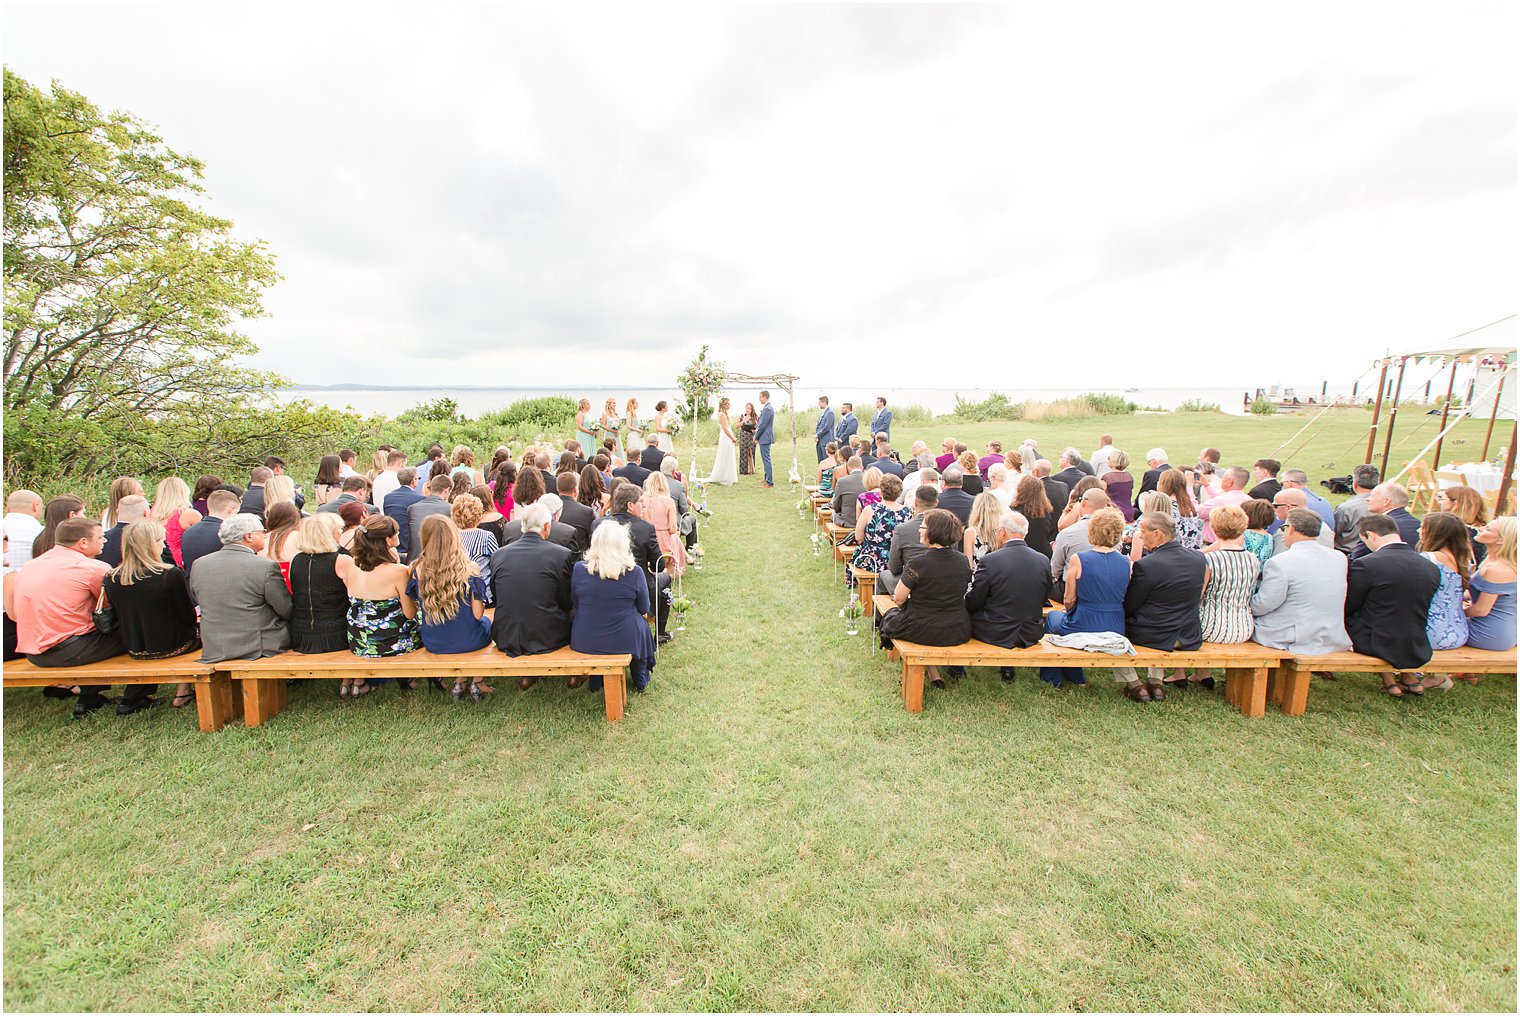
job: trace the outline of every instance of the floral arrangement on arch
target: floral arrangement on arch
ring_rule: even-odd
[[[696,420],[698,412],[711,413],[707,400],[724,386],[726,375],[722,362],[708,359],[709,345],[703,345],[698,355],[678,377],[677,384],[686,399],[683,415]]]

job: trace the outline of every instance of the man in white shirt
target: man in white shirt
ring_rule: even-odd
[[[340,450],[339,455],[340,462],[339,473],[340,479],[359,475],[354,467],[357,457],[357,453],[351,449],[345,448]]]
[[[387,468],[376,476],[372,485],[372,500],[375,505],[383,507],[385,496],[397,489],[400,485],[398,477],[399,470],[407,466],[407,457],[404,452],[393,451],[388,454],[387,463]]]
[[[940,474],[934,466],[932,457],[926,453],[918,463],[918,468],[904,478],[904,498],[911,499],[919,486],[928,485],[938,488],[940,481]]]
[[[6,514],[3,520],[3,531],[10,545],[5,560],[12,569],[18,569],[32,560],[32,545],[35,539],[42,531],[43,502],[39,494],[31,490],[19,489],[11,492],[6,501]]]
[[[1113,439],[1111,435],[1105,434],[1100,437],[1100,443],[1098,448],[1092,455],[1090,459],[1091,465],[1094,471],[1094,475],[1101,476],[1108,471],[1108,460],[1113,450]]]

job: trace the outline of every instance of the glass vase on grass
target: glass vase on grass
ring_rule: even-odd
[[[841,617],[845,619],[845,631],[848,636],[854,636],[859,633],[860,621],[864,613],[863,608],[856,593],[852,591],[848,602],[839,612]]]

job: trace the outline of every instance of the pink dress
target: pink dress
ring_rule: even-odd
[[[686,565],[686,553],[683,540],[678,530],[678,518],[674,499],[667,495],[645,497],[646,518],[655,527],[661,551],[667,556],[666,568],[673,577],[683,576]]]
[[[180,520],[183,513],[177,513],[168,520],[165,524],[166,542],[176,566],[183,567],[182,539],[184,530]]]

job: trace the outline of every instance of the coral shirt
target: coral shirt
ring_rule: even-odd
[[[70,637],[94,631],[92,616],[105,576],[112,570],[105,561],[89,558],[69,547],[54,547],[29,563],[16,573],[14,589],[14,615],[17,626],[17,651],[28,656],[47,651]]]

